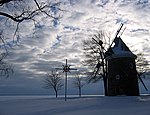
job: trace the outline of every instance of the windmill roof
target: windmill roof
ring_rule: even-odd
[[[111,45],[110,47],[106,53],[106,59],[117,58],[123,57],[127,57],[136,58],[136,55],[131,52],[131,51],[123,41],[120,37],[116,37],[113,42],[114,44],[113,48]]]

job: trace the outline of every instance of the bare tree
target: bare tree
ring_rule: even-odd
[[[12,26],[16,26],[16,28],[13,33],[11,39],[12,37],[14,41],[15,37],[17,39],[18,34],[16,33],[19,33],[19,26],[21,23],[26,21],[26,23],[30,22],[32,21],[35,27],[40,24],[41,19],[40,21],[39,18],[42,17],[40,16],[45,17],[43,16],[48,17],[52,20],[51,21],[55,22],[61,17],[59,13],[57,12],[62,11],[63,11],[60,7],[61,2],[57,2],[53,0],[0,0],[0,21],[4,23],[0,23],[0,25],[7,25],[4,27],[8,26],[9,29]],[[8,29],[6,28],[2,27],[4,28],[0,28],[0,30],[7,31],[6,33],[8,33]]]
[[[146,73],[150,72],[150,65],[147,59],[145,58],[143,53],[139,53],[137,54],[136,65],[137,71],[139,76],[145,76]]]
[[[40,0],[42,1],[38,0],[1,0],[0,3],[0,16],[5,17],[11,20],[19,23],[24,21],[27,20],[34,20],[34,19],[37,15],[44,14],[50,17],[51,18],[57,18],[59,17],[55,17],[54,13],[52,13],[54,9],[57,10],[62,10],[58,7],[60,4],[60,2],[53,2],[50,0]]]
[[[102,31],[101,31],[96,34],[95,34],[88,39],[83,41],[84,50],[85,56],[85,61],[83,63],[86,65],[90,66],[92,68],[93,72],[88,72],[90,73],[88,79],[89,84],[91,82],[96,82],[102,78],[103,78],[104,83],[105,95],[107,95],[107,75],[106,75],[107,73],[105,67],[106,69],[105,53],[106,50],[109,46],[110,37],[105,33]]]
[[[8,78],[10,74],[14,73],[13,72],[13,69],[11,65],[5,62],[4,60],[7,55],[6,53],[2,53],[1,55],[0,53],[0,76],[6,76]]]
[[[48,89],[52,89],[51,88],[55,91],[56,99],[58,96],[58,91],[61,90],[62,86],[63,87],[62,79],[60,75],[61,74],[59,74],[55,71],[51,71],[51,73],[48,73],[45,78],[44,83],[45,81],[45,85],[44,88]]]
[[[83,77],[80,77],[79,75],[75,75],[77,76],[75,77],[73,82],[74,86],[74,87],[78,89],[78,93],[81,98],[82,93],[82,89],[85,84],[84,81]]]
[[[12,66],[5,61],[5,59],[8,55],[7,47],[6,47],[4,38],[0,32],[0,50],[1,48],[0,53],[0,76],[6,76],[8,78],[11,73],[13,73],[13,71]]]
[[[8,52],[7,50],[18,42],[21,35],[20,29],[20,25],[24,23],[24,22],[27,24],[33,24],[33,28],[35,28],[40,25],[41,20],[40,17],[48,17],[49,20],[56,23],[57,20],[60,19],[61,16],[60,16],[59,12],[63,11],[60,7],[61,3],[54,0],[0,0],[0,57],[0,70],[2,74],[2,76],[5,72],[8,76],[8,70],[11,70],[10,67],[8,63],[4,62],[4,60],[8,54]],[[32,32],[35,33],[35,31]],[[32,29],[35,30],[37,29]]]

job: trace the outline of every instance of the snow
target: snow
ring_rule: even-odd
[[[112,49],[114,53],[115,56],[116,54],[116,57],[120,57],[118,56],[123,57],[135,57],[132,52],[121,50],[117,48],[119,47],[116,47]]]
[[[115,44],[112,48],[113,54],[112,55],[107,57],[107,59],[115,58],[126,57],[136,58],[136,55],[134,55],[122,40],[119,36],[118,38],[114,38],[116,39],[112,42]]]
[[[149,95],[135,96],[124,96],[108,97],[100,95],[98,96],[84,96],[80,98],[76,96],[69,97],[66,102],[62,96],[57,99],[53,97],[47,96],[0,96],[0,115],[85,115],[113,115],[134,115],[132,114],[139,115],[150,115],[150,97]]]

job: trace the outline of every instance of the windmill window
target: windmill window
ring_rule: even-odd
[[[120,79],[120,75],[116,75],[116,79],[119,80]]]

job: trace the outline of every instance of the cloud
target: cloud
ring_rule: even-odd
[[[13,59],[12,57],[13,62],[20,63],[25,63],[23,66],[32,69],[34,64],[40,69],[40,65],[43,72],[43,67],[40,61],[44,59],[43,64],[50,61],[63,62],[67,58],[74,63],[74,65],[80,64],[83,57],[83,53],[82,40],[87,38],[91,34],[96,31],[100,29],[112,32],[111,33],[113,37],[118,28],[120,23],[125,23],[126,29],[122,37],[125,42],[132,44],[143,43],[144,40],[149,39],[149,18],[148,13],[150,9],[148,5],[149,3],[145,1],[123,1],[95,0],[77,1],[79,0],[69,1],[66,0],[63,8],[65,11],[62,19],[59,20],[59,24],[53,26],[53,24],[49,22],[48,17],[41,17],[44,21],[39,25],[37,25],[35,30],[33,30],[33,27],[25,23],[19,28],[23,34],[19,44],[18,48],[14,48],[12,51]],[[34,33],[34,35],[31,34]],[[145,48],[148,49],[148,47]],[[30,30],[28,31],[25,30]]]
[[[50,21],[48,17],[43,17],[39,18],[41,24],[36,26],[36,30],[32,25],[32,22],[28,23],[23,23],[20,27],[20,32],[22,33],[21,38],[19,41],[19,45],[14,47],[10,51],[10,57],[8,57],[9,62],[15,66],[16,73],[21,73],[18,75],[28,78],[38,79],[36,77],[37,75],[41,76],[53,68],[60,66],[65,63],[65,59],[68,59],[68,63],[79,69],[83,69],[81,63],[84,59],[82,40],[86,39],[92,34],[99,30],[103,30],[111,33],[111,39],[113,39],[117,30],[119,27],[121,22],[125,24],[126,29],[122,35],[122,39],[129,45],[133,45],[135,47],[132,49],[138,49],[139,51],[149,53],[150,49],[149,43],[150,41],[150,34],[149,30],[150,26],[150,18],[149,14],[150,10],[150,5],[148,1],[144,0],[137,0],[139,1],[131,0],[116,0],[112,1],[108,0],[87,0],[83,1],[79,0],[63,0],[64,4],[62,8],[64,9],[63,16],[57,24],[53,25],[53,22]],[[149,54],[146,59],[150,59],[150,55]],[[8,30],[12,32],[13,27]],[[1,17],[0,20],[4,20]],[[26,73],[30,73],[29,75]]]
[[[144,40],[149,39],[149,17],[147,12],[150,12],[149,3],[145,1],[124,1],[92,0],[80,1],[76,0],[72,1],[68,1],[66,0],[63,9],[65,10],[62,19],[59,20],[59,24],[53,26],[53,24],[49,22],[48,17],[41,17],[44,21],[39,25],[37,25],[35,30],[33,30],[33,27],[28,25],[25,22],[21,28],[22,32],[24,36],[21,39],[20,45],[12,51],[12,55],[15,55],[11,60],[20,66],[30,70],[34,69],[33,73],[34,72],[38,72],[34,70],[36,69],[39,71],[44,72],[44,69],[47,68],[47,63],[54,62],[59,62],[63,63],[67,58],[73,64],[78,66],[82,66],[81,62],[83,59],[83,51],[82,40],[88,38],[89,35],[100,29],[108,31],[112,34],[112,40],[121,22],[125,24],[126,28],[125,32],[122,36],[122,38],[125,42],[133,45],[137,44],[141,44],[138,48],[142,50],[149,49],[149,47],[143,48],[142,44]],[[26,30],[31,30],[28,34]],[[34,32],[34,35],[31,34]]]

